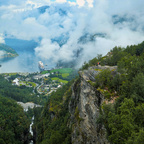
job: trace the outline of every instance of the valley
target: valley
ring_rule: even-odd
[[[144,144],[144,17],[143,0],[123,0],[119,1],[113,0],[21,0],[8,0],[4,1],[0,0],[0,144]]]
[[[6,97],[7,99],[16,105],[16,102],[18,106],[20,111],[24,111],[23,115],[27,121],[27,131],[24,135],[28,137],[25,140],[21,139],[22,141],[26,141],[26,143],[33,143],[34,139],[32,133],[33,133],[33,129],[32,128],[33,122],[30,120],[34,121],[33,116],[34,118],[34,111],[36,110],[41,111],[47,101],[51,95],[55,93],[57,90],[62,88],[69,81],[76,76],[76,70],[68,68],[62,68],[60,69],[55,69],[47,71],[32,73],[4,73],[0,74],[0,98]],[[0,124],[0,128],[2,128],[3,124],[1,122]],[[2,134],[2,140],[6,141]],[[30,128],[28,128],[28,125],[30,125]],[[7,131],[6,128],[5,131]]]
[[[132,45],[125,48],[118,47],[114,47],[107,55],[103,56],[99,55],[83,65],[78,71],[70,68],[61,68],[32,73],[4,73],[0,75],[0,98],[2,102],[1,109],[6,101],[5,111],[1,114],[3,120],[0,126],[2,134],[0,140],[3,141],[9,142],[10,138],[21,143],[42,144],[74,144],[83,143],[88,144],[90,143],[95,144],[99,143],[106,144],[115,143],[115,141],[119,144],[133,141],[140,144],[143,139],[143,130],[141,129],[143,126],[143,101],[144,103],[143,92],[144,70],[142,66],[144,61],[143,55],[144,51],[144,41],[138,45]],[[7,121],[7,117],[10,117],[10,121],[16,118],[14,117],[21,118],[13,124],[17,126],[19,131],[15,130]],[[7,133],[8,129],[4,128],[7,123],[9,125],[11,134],[7,140],[2,133]],[[134,137],[126,134],[130,132],[134,134]],[[10,111],[7,105],[11,106],[13,111]],[[122,126],[127,124],[132,126],[130,127]],[[23,135],[22,137],[18,137],[19,134]],[[6,115],[6,111],[11,114]],[[121,136],[124,140],[119,140]],[[112,132],[114,128],[116,132]],[[19,128],[21,125],[23,129]],[[17,110],[14,114],[13,112]]]
[[[73,78],[76,76],[77,71],[73,69],[69,68],[63,68],[59,69],[55,69],[47,71],[38,72],[32,73],[2,73],[1,76],[3,78],[10,84],[13,86],[14,86],[19,89],[29,89],[31,97],[36,97],[35,100],[36,104],[44,104],[44,102],[52,92],[54,92],[59,88],[60,88]],[[41,99],[40,101],[36,101],[39,99]],[[27,103],[28,101],[28,100],[26,101]],[[21,101],[24,102],[26,102],[25,101]],[[32,102],[34,102],[33,100]]]

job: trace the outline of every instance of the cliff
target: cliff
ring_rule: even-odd
[[[72,143],[75,144],[108,144],[109,142],[107,141],[106,134],[106,130],[103,125],[96,122],[100,114],[101,106],[105,99],[103,94],[93,86],[89,83],[91,82],[95,82],[96,81],[95,76],[101,71],[99,70],[106,69],[115,70],[116,68],[117,67],[112,67],[104,66],[106,67],[97,66],[95,67],[91,67],[87,70],[81,71],[79,72],[80,78],[73,84],[72,89],[72,93],[71,100],[69,106],[69,110],[71,114],[72,134]]]
[[[88,70],[84,70],[79,72],[79,76],[78,78],[59,89],[49,97],[49,99],[42,112],[40,118],[37,112],[35,118],[34,127],[35,135],[37,143],[43,143],[58,144],[56,143],[63,144],[109,144],[107,137],[107,133],[103,123],[98,123],[99,115],[104,112],[101,108],[104,102],[108,101],[101,89],[96,88],[94,84],[96,83],[96,76],[100,73],[105,69],[109,69],[114,74],[116,71],[117,67],[99,66],[92,66]]]
[[[143,143],[144,139],[144,96],[144,69],[143,65],[144,61],[144,52],[143,43],[136,46],[129,46],[125,49],[118,47],[112,48],[114,49],[110,51],[110,55],[93,59],[83,65],[79,73],[79,77],[58,90],[49,97],[48,101],[43,110],[40,116],[37,113],[35,126],[37,139],[37,143],[54,144],[106,144],[110,143],[125,144],[125,143],[130,144],[134,143],[136,144]],[[111,65],[109,66],[94,66],[99,62],[103,65]]]

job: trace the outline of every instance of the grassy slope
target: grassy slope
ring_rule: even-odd
[[[58,80],[60,82],[64,83],[68,83],[68,81],[57,78],[59,77],[50,78],[53,80]]]
[[[58,71],[63,74],[66,73],[71,73],[72,71],[72,69],[70,68],[64,68],[60,69],[55,69],[50,71],[53,72],[57,72]]]

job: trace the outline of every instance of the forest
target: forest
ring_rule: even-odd
[[[68,108],[69,101],[71,96],[71,87],[70,87],[74,81],[72,81],[70,82],[62,87],[62,88],[57,90],[54,94],[54,91],[51,96],[49,98],[46,104],[42,110],[41,115],[40,114],[38,109],[34,109],[34,111],[35,119],[33,128],[35,132],[35,138],[37,143],[50,144],[56,144],[60,143],[65,144],[70,144],[71,142],[71,128],[68,127],[67,124],[69,122],[70,114]]]
[[[33,102],[37,104],[44,104],[46,102],[47,98],[42,95],[41,95],[38,97],[37,98],[37,93],[33,93],[33,87],[27,87],[24,85],[20,86],[16,86],[12,85],[11,80],[14,78],[19,76],[17,75],[15,76],[11,76],[11,79],[10,77],[9,81],[5,79],[1,74],[0,76],[0,94],[5,97],[11,98],[17,101],[24,102],[24,103],[29,102]]]
[[[144,124],[144,64],[144,41],[141,44],[129,46],[125,48],[117,47],[113,48],[108,54],[108,55],[104,57],[100,56],[91,60],[82,67],[82,69],[86,69],[90,66],[97,65],[98,61],[102,65],[108,65],[113,66],[117,65],[118,67],[117,73],[114,75],[112,75],[112,72],[108,70],[103,71],[96,76],[96,81],[93,85],[98,89],[108,89],[108,93],[105,94],[106,98],[118,96],[114,104],[103,104],[101,107],[101,114],[98,119],[96,123],[103,124],[106,128],[109,142],[115,144],[142,144],[144,140],[144,128],[143,130]]]
[[[29,133],[29,126],[30,122],[28,118],[25,114],[22,107],[17,104],[14,100],[6,98],[0,95],[0,144],[21,144],[28,143],[29,141],[30,134]]]

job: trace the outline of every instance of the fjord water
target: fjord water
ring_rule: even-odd
[[[45,66],[46,69],[50,69],[54,67],[54,64],[51,62],[47,60],[42,59],[36,56],[34,50],[34,49],[38,44],[36,42],[32,41],[28,41],[13,39],[6,39],[5,41],[7,45],[13,48],[19,55],[18,57],[13,58],[9,59],[5,59],[1,61],[0,60],[0,65],[3,65],[0,68],[0,73],[20,72],[39,72],[38,63],[38,61],[42,61],[47,67]]]

